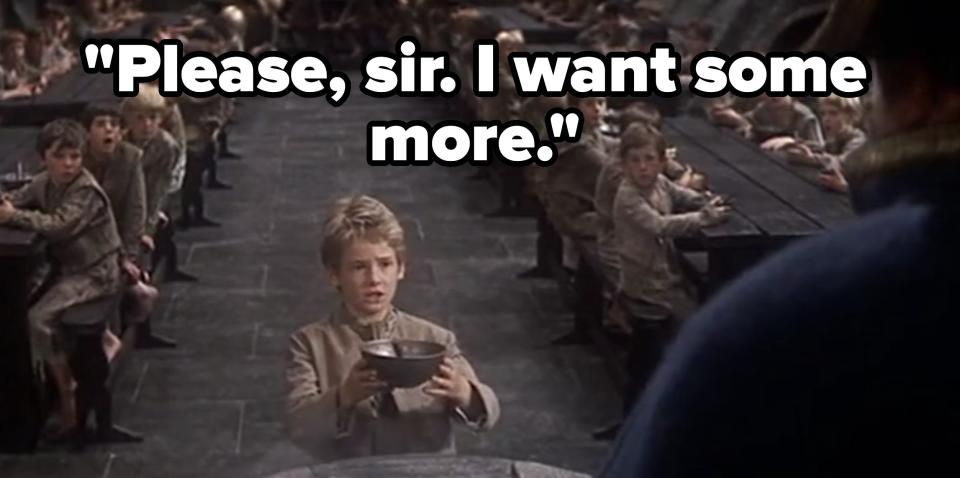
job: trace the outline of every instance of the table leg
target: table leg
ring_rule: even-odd
[[[34,262],[28,257],[0,257],[0,378],[0,428],[0,453],[29,453],[35,450],[41,428],[42,410],[37,377],[34,370],[30,345],[27,312],[28,279]]]

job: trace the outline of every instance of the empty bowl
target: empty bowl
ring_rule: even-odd
[[[409,340],[376,340],[363,343],[361,347],[361,352],[364,359],[377,373],[379,379],[396,388],[413,388],[427,381],[435,375],[447,351],[445,345],[433,342]]]

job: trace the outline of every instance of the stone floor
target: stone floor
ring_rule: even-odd
[[[207,192],[210,215],[225,224],[221,229],[192,230],[180,235],[185,270],[202,276],[200,284],[166,286],[156,328],[181,342],[177,350],[136,352],[115,393],[119,422],[146,434],[145,444],[95,449],[79,456],[52,449],[29,457],[0,456],[0,476],[14,478],[47,477],[254,477],[307,464],[310,460],[286,441],[281,423],[284,355],[288,335],[301,325],[320,318],[334,305],[332,292],[321,273],[317,252],[321,214],[334,198],[351,193],[365,193],[380,198],[398,213],[406,230],[412,261],[408,276],[400,288],[398,305],[455,331],[480,376],[498,391],[504,413],[496,429],[480,437],[465,432],[459,438],[460,452],[534,461],[593,473],[603,460],[606,445],[593,442],[588,431],[615,415],[619,404],[601,359],[586,348],[551,348],[544,343],[567,326],[569,317],[552,282],[517,281],[515,274],[532,265],[535,243],[533,220],[483,219],[482,212],[494,209],[496,197],[488,183],[469,181],[469,167],[371,167],[364,162],[366,122],[375,119],[437,120],[450,116],[447,102],[415,98],[374,99],[355,93],[342,108],[332,109],[324,100],[293,97],[244,100],[231,140],[244,160],[221,163],[221,176],[235,186],[235,190]]]

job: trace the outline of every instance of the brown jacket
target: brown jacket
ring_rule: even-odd
[[[586,144],[576,146],[562,153],[555,163],[547,167],[544,206],[548,216],[559,233],[576,240],[591,240],[596,238],[600,228],[598,216],[594,206],[594,196],[601,168],[612,158],[596,147]]]
[[[667,310],[680,320],[690,314],[695,306],[689,293],[689,286],[680,268],[678,255],[673,238],[693,235],[708,224],[703,215],[696,211],[708,203],[706,196],[675,184],[661,175],[655,185],[648,190],[642,189],[625,177],[621,182],[614,202],[613,217],[620,252],[621,274],[620,284],[621,290],[627,297],[639,300]]]
[[[136,262],[141,253],[141,237],[145,234],[146,214],[146,197],[143,170],[141,166],[142,151],[128,142],[120,142],[111,158],[98,158],[88,152],[84,159],[84,163],[99,183],[109,198],[111,206],[121,240],[124,257]]]
[[[117,254],[120,248],[120,242],[113,217],[109,208],[109,200],[92,175],[85,169],[80,176],[67,186],[59,187],[50,180],[47,172],[41,172],[27,185],[11,194],[11,202],[18,209],[7,223],[12,226],[34,231],[42,235],[49,243],[49,253],[63,274],[81,273],[99,263],[107,256]]]
[[[341,309],[327,320],[303,327],[291,336],[286,378],[288,391],[286,399],[287,427],[292,440],[300,447],[322,461],[373,455],[413,453],[451,453],[455,451],[452,421],[457,420],[478,431],[491,428],[499,418],[499,403],[492,389],[479,381],[470,365],[459,350],[453,333],[429,322],[395,310],[381,323],[363,325]],[[459,371],[467,376],[485,410],[481,417],[469,417],[444,401],[425,394],[421,388],[393,390],[390,394],[397,406],[397,415],[381,414],[372,396],[351,410],[340,407],[338,388],[361,356],[359,347],[363,341],[387,338],[425,340],[445,344]]]
[[[152,234],[155,230],[163,203],[169,191],[179,156],[179,146],[173,136],[162,129],[143,144],[136,145],[142,148],[143,153],[141,163],[143,171],[145,188],[146,228],[147,233]]]

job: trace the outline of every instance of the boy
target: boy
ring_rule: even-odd
[[[36,361],[45,361],[50,365],[60,399],[61,434],[72,430],[76,423],[73,395],[73,378],[61,345],[56,321],[63,312],[71,307],[116,293],[120,285],[119,254],[121,245],[107,196],[90,173],[83,168],[82,161],[86,140],[82,127],[71,120],[56,120],[43,127],[38,136],[36,149],[46,169],[36,176],[29,185],[0,200],[0,224],[32,230],[44,236],[49,244],[49,252],[58,271],[49,288],[29,310],[32,346]]]
[[[392,304],[397,284],[404,277],[406,252],[403,231],[392,212],[374,198],[359,196],[338,200],[325,224],[321,253],[323,265],[341,297],[341,305],[327,320],[305,326],[292,335],[286,376],[288,391],[286,399],[288,430],[294,443],[323,461],[370,455],[410,453],[453,453],[455,449],[451,420],[457,420],[476,430],[488,430],[499,417],[499,403],[492,389],[480,382],[458,348],[454,334],[438,326],[395,309]],[[388,389],[362,360],[359,348],[362,342],[376,339],[408,339],[432,341],[446,345],[448,354],[435,376],[424,386],[411,389]]]
[[[765,97],[758,106],[743,116],[747,123],[744,127],[747,137],[760,144],[766,143],[765,149],[778,150],[772,145],[778,141],[769,141],[782,137],[794,138],[795,142],[789,143],[801,149],[822,150],[824,145],[823,134],[818,119],[810,108],[790,97]],[[791,145],[782,152],[793,154]]]
[[[149,249],[153,249],[152,243],[149,239],[156,231],[159,222],[161,209],[165,202],[180,153],[178,144],[171,134],[161,128],[160,123],[166,108],[165,100],[156,88],[148,85],[142,85],[139,93],[136,97],[124,99],[121,108],[127,132],[127,140],[143,151],[141,162],[145,186],[146,222],[144,240]]]
[[[134,299],[135,310],[129,317],[129,323],[140,323],[146,320],[158,295],[158,290],[148,284],[142,261],[144,249],[143,240],[147,218],[145,184],[141,162],[142,150],[122,140],[120,129],[120,110],[117,104],[91,104],[83,112],[83,121],[88,130],[88,143],[84,160],[88,170],[92,173],[109,198],[122,246],[120,263],[128,285],[127,291]]]
[[[47,80],[39,70],[29,65],[26,55],[27,36],[22,32],[11,29],[0,34],[0,57],[3,75],[1,82],[5,89],[19,91],[23,89],[29,89],[34,95],[46,87]]]
[[[834,96],[819,99],[819,110],[826,138],[826,144],[824,152],[814,155],[812,159],[825,168],[819,178],[821,185],[832,192],[847,193],[849,189],[847,182],[842,172],[841,167],[849,155],[866,144],[868,138],[865,132],[857,126],[862,113],[861,101],[857,98],[846,98]]]
[[[663,175],[667,162],[665,141],[659,132],[648,125],[639,123],[630,126],[622,136],[621,157],[624,175],[614,200],[613,215],[621,262],[621,293],[634,310],[643,312],[635,315],[652,320],[675,319],[680,320],[688,316],[697,306],[680,269],[672,238],[691,235],[702,229],[726,220],[729,209],[721,204],[719,198],[710,199],[705,195],[674,184]]]
[[[725,221],[729,211],[720,201],[674,184],[663,175],[667,162],[665,141],[659,131],[647,124],[635,122],[622,135],[621,157],[623,174],[613,205],[613,217],[620,258],[620,289],[616,302],[617,308],[628,315],[631,336],[626,369],[630,372],[624,384],[623,414],[627,415],[656,366],[677,325],[696,309],[696,301],[678,263],[678,256],[673,243],[673,237],[695,234],[699,229]],[[613,439],[620,428],[618,424],[594,433],[596,439]]]

